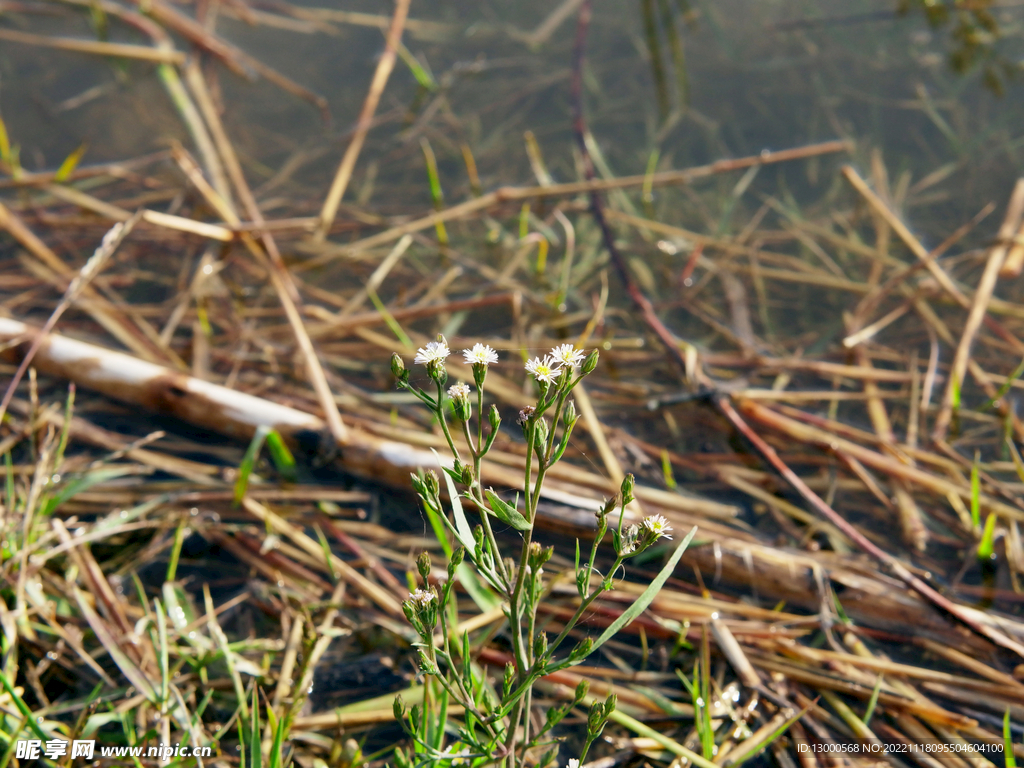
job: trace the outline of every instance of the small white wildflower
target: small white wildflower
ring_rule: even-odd
[[[477,343],[470,349],[463,350],[464,359],[467,364],[474,364],[489,365],[497,363],[498,359],[496,351],[489,346],[483,344]]]
[[[585,358],[584,352],[575,348],[574,345],[566,343],[554,348],[551,352],[551,357],[560,365],[564,365],[573,368],[579,367]]]
[[[538,357],[528,361],[525,366],[526,370],[535,377],[536,381],[551,383],[556,379],[560,371],[560,366],[549,354],[542,359]]]
[[[579,768],[580,764],[579,760],[575,758],[569,758],[566,768]]]
[[[651,515],[643,519],[640,524],[644,534],[652,536],[656,539],[661,538],[671,539],[672,538],[669,534],[672,530],[667,519],[661,515]]]
[[[444,361],[451,353],[446,342],[440,341],[436,341],[427,343],[425,348],[419,348],[413,362],[416,364],[427,364],[436,361]]]
[[[447,389],[449,397],[453,400],[461,400],[468,399],[470,392],[469,386],[461,382],[452,386]]]
[[[435,599],[434,593],[430,591],[422,589],[417,589],[415,592],[411,593],[409,598],[418,608],[423,609],[429,606]]]

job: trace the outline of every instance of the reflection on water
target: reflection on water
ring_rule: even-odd
[[[613,173],[642,173],[656,149],[660,168],[677,167],[839,136],[858,140],[857,158],[865,165],[871,148],[881,149],[893,180],[910,190],[906,202],[916,224],[937,239],[990,199],[1004,200],[1014,177],[1022,120],[1014,82],[1003,99],[983,89],[981,67],[960,78],[949,70],[950,29],[930,27],[922,13],[894,18],[887,3],[725,0],[684,3],[621,0],[595,3],[586,82],[590,126]],[[522,134],[533,131],[550,173],[560,181],[577,177],[569,128],[568,73],[574,27],[573,16],[556,28],[545,42],[531,47],[523,38],[538,28],[552,10],[551,2],[480,3],[414,2],[412,16],[435,24],[406,34],[407,49],[437,86],[429,92],[418,85],[409,67],[400,63],[381,104],[381,120],[362,155],[349,196],[384,212],[419,211],[430,205],[418,138],[428,137],[437,155],[447,201],[463,199],[471,192],[460,145],[472,149],[484,188],[532,180]],[[256,186],[274,180],[263,194],[294,210],[315,210],[363,97],[383,41],[379,29],[331,21],[311,22],[273,15],[286,29],[248,24],[222,5],[216,31],[280,71],[328,99],[335,123],[326,127],[314,107],[262,81],[251,83],[221,69],[219,80],[226,121]],[[86,162],[129,157],[188,138],[149,64],[116,62],[4,42],[0,48],[2,114],[28,168],[53,167],[84,140],[90,144]],[[835,177],[813,162],[799,168],[765,171],[745,199],[755,199],[761,183],[775,192],[780,181],[797,197],[821,198]],[[9,14],[6,26],[89,38],[87,15],[61,7],[64,15]],[[673,222],[727,228],[741,223],[740,210],[721,222],[722,210],[698,211],[680,195],[666,194],[652,213]],[[1012,6],[994,11],[1012,45],[1022,10]],[[110,22],[112,39],[146,41],[114,20]],[[366,3],[345,9],[386,14],[389,9]],[[922,187],[922,178],[942,169],[942,182]]]

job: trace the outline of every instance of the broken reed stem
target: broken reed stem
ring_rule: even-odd
[[[0,402],[0,424],[2,422],[7,409],[20,381],[46,336],[55,326],[62,315],[83,290],[102,269],[111,256],[130,233],[142,216],[141,210],[125,223],[117,223],[104,237],[93,255],[69,284],[61,300],[55,308],[23,357]]]
[[[238,234],[253,256],[267,270],[303,356],[313,388],[335,441],[339,444],[346,442],[348,434],[323,369],[304,324],[299,309],[301,297],[284,264],[272,234],[265,227],[259,231],[265,251],[246,233]],[[186,69],[186,77],[192,88],[204,117],[210,128],[228,174],[251,220],[259,227],[264,223],[264,218],[247,182],[236,154],[213,103],[198,62]],[[236,227],[241,221],[227,200],[215,203],[215,209],[231,217],[228,221]],[[209,190],[198,185],[201,192]]]
[[[16,31],[9,29],[0,29],[0,40],[68,51],[121,58],[136,59],[174,65],[182,65],[186,58],[183,52],[172,49],[120,43],[114,43],[51,37]]]
[[[955,402],[963,385],[973,342],[984,318],[1007,252],[1006,242],[1013,236],[1024,213],[1024,179],[1018,179],[1010,199],[1004,221],[999,231],[997,244],[990,249],[985,268],[975,293],[974,298],[953,362],[944,396],[933,426],[932,438],[937,444],[945,441]]]
[[[715,400],[721,411],[770,464],[787,480],[800,495],[864,551],[890,570],[910,587],[938,607],[958,619],[980,635],[1024,658],[1024,646],[996,629],[983,623],[965,609],[949,600],[937,592],[912,573],[896,558],[879,548],[810,489],[799,476],[784,463],[772,447],[761,438],[743,419],[726,397],[720,397]]]
[[[314,241],[321,242],[325,239],[332,225],[342,198],[350,180],[357,160],[368,133],[381,96],[394,67],[403,29],[408,13],[410,0],[397,0],[391,23],[387,33],[385,49],[379,61],[358,118],[356,130],[338,168],[321,210],[319,224],[314,234]]]
[[[688,169],[661,172],[649,176],[643,175],[527,187],[502,187],[492,192],[390,229],[346,245],[339,245],[324,243],[311,251],[317,255],[299,268],[306,270],[321,266],[341,256],[359,252],[392,242],[407,234],[411,234],[432,228],[438,224],[456,220],[503,203],[538,198],[570,196],[585,193],[649,185],[687,184],[697,179],[759,165],[767,165],[822,155],[849,151],[850,145],[843,141],[828,141],[775,152],[766,152],[741,158],[722,160]]]

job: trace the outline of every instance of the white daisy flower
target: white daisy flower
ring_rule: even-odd
[[[425,348],[419,348],[413,362],[416,364],[427,364],[436,361],[444,361],[451,353],[445,341],[436,341],[427,343]]]
[[[463,350],[464,359],[467,364],[476,364],[489,365],[497,363],[498,359],[496,351],[487,345],[477,343],[470,349]]]
[[[452,386],[447,389],[449,397],[453,400],[457,400],[468,399],[470,392],[469,386],[461,382]]]
[[[574,345],[566,343],[554,348],[551,352],[551,357],[560,365],[564,365],[573,368],[579,367],[585,359],[585,353],[581,350],[576,349]]]
[[[579,760],[575,758],[570,758],[567,763],[566,768],[579,768],[580,764]]]
[[[417,589],[416,591],[410,594],[409,598],[415,605],[421,609],[425,608],[431,604],[435,599],[434,593],[430,591],[422,589]]]
[[[557,378],[560,372],[560,366],[549,354],[542,359],[538,357],[528,361],[525,365],[526,370],[535,377],[536,381],[551,383]]]
[[[661,538],[671,539],[672,538],[669,534],[672,530],[667,519],[661,515],[651,515],[643,519],[640,524],[644,534],[652,536],[656,539]]]

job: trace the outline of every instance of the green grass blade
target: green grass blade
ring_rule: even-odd
[[[1016,759],[1013,750],[1013,746],[1010,716],[1010,710],[1007,708],[1004,715],[1003,724],[1004,754],[1005,764],[1006,768],[1016,768]]]
[[[971,493],[970,500],[970,510],[972,525],[976,530],[980,525],[980,485],[978,465],[979,461],[978,453],[976,452],[974,461],[972,465],[970,479],[970,489]]]
[[[58,183],[62,183],[67,180],[78,165],[88,147],[88,143],[84,142],[71,153],[64,160],[56,172],[54,178],[54,182]]]
[[[239,506],[247,490],[249,480],[263,444],[271,430],[267,427],[261,425],[256,431],[240,464],[234,490],[234,505]]]
[[[45,517],[50,515],[64,503],[79,493],[84,491],[95,485],[126,475],[134,473],[136,469],[126,466],[113,466],[94,470],[80,477],[75,478],[63,485],[55,495],[48,497],[41,507],[40,514]]]
[[[266,444],[276,469],[285,481],[291,483],[297,482],[296,461],[279,433],[272,429],[266,434]]]
[[[876,708],[883,680],[883,676],[879,675],[877,679],[862,720],[866,726],[869,726],[875,710]]]
[[[994,550],[994,543],[995,525],[997,520],[997,516],[994,512],[990,512],[987,516],[983,533],[978,546],[977,555],[978,560],[983,561],[987,561],[992,558]]]

